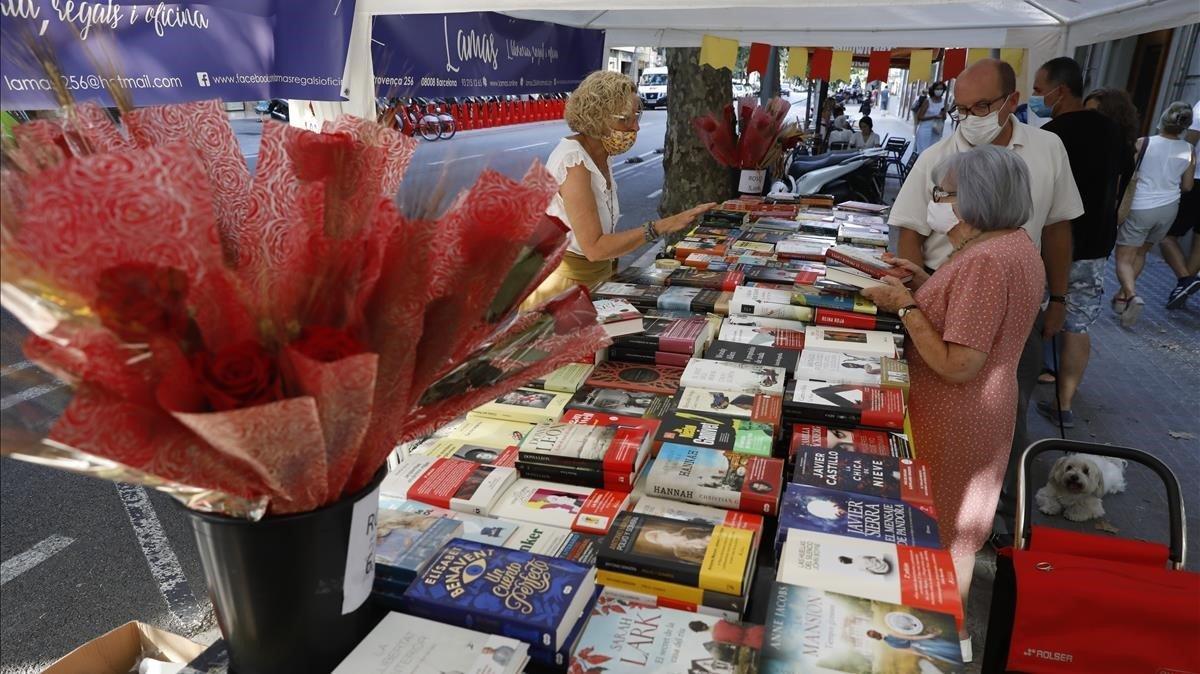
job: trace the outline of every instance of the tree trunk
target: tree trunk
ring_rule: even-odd
[[[730,70],[699,65],[699,48],[671,48],[666,50],[666,63],[669,73],[668,119],[663,162],[665,178],[659,213],[668,216],[706,202],[720,202],[735,195],[738,180],[734,171],[717,163],[703,145],[692,127],[692,119],[713,112],[719,112],[732,101],[732,80]]]

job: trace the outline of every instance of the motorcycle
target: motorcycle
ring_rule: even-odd
[[[772,184],[771,196],[796,197],[812,194],[832,194],[837,202],[855,200],[871,203],[881,203],[883,194],[878,177],[878,162],[887,155],[881,147],[863,150],[834,151],[812,156],[796,156],[791,159],[786,174]]]

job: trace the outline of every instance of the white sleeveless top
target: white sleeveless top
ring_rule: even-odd
[[[1192,153],[1192,146],[1184,140],[1165,138],[1159,135],[1148,137],[1147,148],[1137,172],[1137,183],[1131,206],[1132,210],[1145,210],[1170,205],[1181,200],[1181,179],[1191,159]]]
[[[555,179],[560,186],[565,182],[568,168],[583,164],[591,175],[591,183],[602,231],[605,235],[613,233],[620,216],[620,211],[615,180],[610,191],[603,173],[581,144],[575,140],[564,137],[546,160],[546,169]],[[568,250],[579,255],[584,255],[576,240],[572,224],[568,218],[561,194],[555,193],[545,213],[563,221],[571,230],[568,234]]]
[[[936,101],[931,97],[926,96],[926,100],[927,106],[925,114],[927,116],[931,116],[940,115],[944,108],[945,104],[945,97],[941,100]],[[932,122],[938,120],[923,120],[923,122]]]

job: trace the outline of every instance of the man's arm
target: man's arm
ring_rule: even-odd
[[[924,262],[923,245],[927,237],[912,229],[905,227],[899,229],[898,257],[909,260],[919,266],[924,267]]]
[[[1071,222],[1067,220],[1048,224],[1042,229],[1042,255],[1049,294],[1053,296],[1063,297],[1067,294],[1070,269],[1072,261]],[[1047,338],[1054,336],[1062,330],[1065,320],[1065,303],[1057,301],[1051,301],[1045,312],[1043,336]]]

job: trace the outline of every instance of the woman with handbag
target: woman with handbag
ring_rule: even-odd
[[[1119,226],[1116,249],[1117,273],[1121,288],[1113,299],[1112,304],[1124,327],[1133,327],[1144,306],[1144,300],[1136,293],[1136,280],[1143,270],[1147,252],[1165,237],[1175,221],[1182,192],[1189,192],[1193,188],[1195,163],[1191,145],[1181,137],[1192,123],[1192,110],[1189,104],[1178,102],[1170,104],[1160,118],[1159,135],[1138,140],[1139,161],[1135,169],[1136,179],[1129,215]]]

